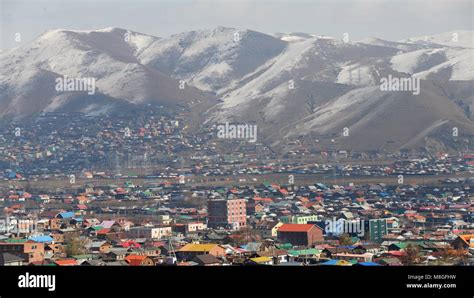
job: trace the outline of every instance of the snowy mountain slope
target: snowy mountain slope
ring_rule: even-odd
[[[344,142],[339,140],[339,145],[353,146],[362,149],[374,148],[397,149],[418,146],[427,140],[439,137],[439,133],[455,123],[464,127],[468,135],[474,135],[474,127],[469,115],[463,110],[470,105],[469,99],[463,100],[447,97],[444,91],[434,88],[429,92],[425,92],[421,99],[405,92],[384,94],[379,87],[380,79],[389,75],[396,77],[420,76],[424,79],[473,81],[471,49],[453,48],[437,44],[433,46],[387,42],[379,39],[375,42],[355,43],[346,43],[333,39],[320,39],[313,36],[296,36],[282,53],[261,67],[257,75],[223,95],[224,103],[211,110],[211,122],[236,121],[253,122],[259,124],[261,138],[277,146],[293,136],[318,134],[318,136],[339,134],[345,125],[350,125],[359,136],[358,141]],[[308,107],[308,99],[315,94],[325,94],[333,83],[350,88],[341,88],[331,97],[315,101],[312,109]],[[443,75],[433,76],[436,68],[444,68],[450,71]],[[399,130],[394,129],[397,119],[408,119]],[[426,109],[411,109],[411,105],[421,103]],[[401,111],[396,105],[397,100],[405,102]],[[289,80],[294,82],[294,89],[289,89]],[[387,134],[393,135],[393,140],[387,141]],[[445,117],[443,121],[438,122],[438,117]],[[416,98],[411,103],[407,98]],[[390,119],[389,124],[384,124],[386,119]],[[393,114],[389,110],[399,110]],[[293,127],[294,123],[303,123]],[[289,35],[280,35],[281,38]]]
[[[294,104],[294,94],[297,93],[304,97],[320,92],[304,82],[325,83],[329,86],[335,83],[342,83],[350,86],[365,85],[372,85],[378,80],[380,76],[391,70],[378,62],[379,60],[395,54],[399,50],[390,48],[369,45],[347,44],[334,39],[311,37],[299,42],[289,43],[282,53],[257,69],[257,74],[252,79],[237,83],[235,88],[223,96],[224,102],[217,109],[216,120],[222,121],[236,114],[236,108],[244,114],[248,113],[256,105],[261,106],[261,112],[268,121],[282,117],[282,113],[286,114],[290,105]]]
[[[302,62],[303,57],[308,50],[313,47],[314,39],[310,39],[302,42],[290,44],[287,47],[284,52],[269,62],[270,67],[263,66],[267,69],[257,77],[239,88],[227,94],[229,99],[225,99],[224,108],[232,107],[252,100],[256,97],[264,97],[272,94],[268,94],[268,92],[272,92],[276,87],[280,87],[280,92],[285,92],[290,89],[283,86],[284,83],[290,84],[288,82],[292,77],[290,72],[298,67]],[[273,83],[279,80],[277,85]]]
[[[442,49],[423,49],[405,53],[398,55],[392,57],[390,61],[393,69],[397,71],[411,74],[427,70],[428,69],[446,61],[447,59],[445,51]]]
[[[441,130],[451,132],[453,127],[458,127],[460,131],[468,135],[474,133],[474,122],[468,119],[461,108],[440,93],[437,87],[429,82],[424,82],[425,86],[418,97],[409,92],[383,92],[377,87],[368,87],[352,90],[342,96],[331,101],[320,107],[312,114],[296,122],[290,127],[286,129],[286,137],[304,134],[310,134],[322,136],[330,136],[343,148],[350,148],[354,150],[365,150],[373,148],[392,150],[422,146],[425,137],[438,137]],[[343,136],[343,128],[349,128],[349,136]]]
[[[355,42],[346,42],[331,37],[302,33],[282,33],[270,35],[249,30],[218,27],[214,29],[181,33],[167,38],[160,38],[116,28],[89,31],[67,30],[51,30],[22,47],[0,52],[0,115],[28,116],[43,111],[80,111],[92,114],[111,111],[133,105],[153,103],[170,107],[193,104],[193,124],[198,127],[224,121],[249,122],[259,124],[259,138],[268,142],[281,145],[295,136],[314,136],[321,139],[334,139],[337,145],[358,148],[396,149],[420,146],[431,140],[438,145],[447,140],[440,137],[451,125],[459,125],[467,135],[474,135],[472,124],[474,103],[474,85],[473,50],[469,45],[473,33],[456,31],[457,41],[449,40],[453,32],[421,39],[417,38],[396,42],[373,38]],[[417,77],[423,79],[421,96],[415,96],[409,92],[382,92],[379,87],[381,79],[390,75],[396,78]],[[96,79],[96,95],[88,95],[84,92],[59,92],[55,90],[55,79],[64,76]],[[349,127],[356,139],[338,139],[342,127]],[[188,83],[183,90],[179,88],[180,79]]]
[[[156,41],[138,56],[141,62],[167,74],[173,77],[185,80],[190,84],[204,90],[216,92],[226,88],[235,80],[239,80],[282,51],[285,47],[286,43],[271,36],[250,30],[239,30],[231,28],[219,27],[213,30],[193,31],[175,35],[167,39]]]
[[[379,38],[371,37],[372,38],[368,38],[356,41],[356,43],[363,44],[378,46],[391,48],[398,49],[404,51],[413,51],[421,49],[426,47],[428,47],[422,44],[421,44],[402,42],[397,42],[384,40]]]
[[[204,99],[206,95],[192,86],[180,91],[178,81],[158,71],[140,63],[136,56],[152,43],[160,39],[117,28],[108,28],[102,30],[92,31],[54,30],[49,31],[24,46],[0,55],[1,73],[0,84],[2,91],[6,96],[1,98],[1,103],[4,108],[1,114],[15,113],[19,115],[37,112],[47,107],[49,100],[58,95],[55,91],[55,78],[65,76],[72,78],[95,78],[97,91],[108,97],[133,103],[141,103],[149,101],[156,101],[170,106],[189,101]],[[36,98],[30,90],[46,94],[44,101]],[[27,111],[19,102],[29,102]]]
[[[428,45],[432,46],[435,45],[439,45],[451,47],[474,48],[474,32],[465,30],[457,30],[439,34],[427,36],[422,36],[410,38],[402,41],[403,43],[424,45]]]
[[[438,64],[426,70],[414,74],[414,76],[424,79],[442,79],[447,77],[450,80],[456,80],[467,81],[474,80],[474,49],[459,49],[450,48],[443,50],[445,51],[446,61]]]

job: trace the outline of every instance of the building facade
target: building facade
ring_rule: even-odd
[[[369,226],[369,240],[372,242],[376,243],[380,243],[384,240],[382,240],[383,236],[387,234],[388,230],[387,219],[371,219],[370,218],[368,228]]]
[[[245,199],[220,199],[216,200],[208,200],[208,226],[211,228],[225,227],[228,228],[238,229],[242,228],[246,226],[246,203]]]
[[[324,238],[322,229],[316,225],[308,224],[283,224],[278,230],[278,239],[283,243],[291,243],[292,245],[311,246],[323,242]]]

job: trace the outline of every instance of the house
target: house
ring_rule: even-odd
[[[76,260],[71,258],[72,259],[59,259],[54,261],[54,265],[55,264],[58,266],[77,266],[78,264]]]
[[[344,260],[329,260],[321,264],[321,265],[328,266],[352,266],[352,263],[348,261]]]
[[[155,266],[155,262],[149,257],[144,255],[137,255],[131,254],[125,257],[125,261],[131,266]]]
[[[83,221],[84,228],[85,227],[89,227],[96,226],[100,224],[100,221],[96,218],[88,218]]]
[[[88,210],[88,207],[84,204],[76,204],[73,208],[74,211],[76,211],[76,213],[81,213],[79,214],[85,215],[87,210]]]
[[[70,211],[72,212],[63,212],[59,213],[56,217],[60,219],[72,219],[74,216],[75,215],[74,212]]]
[[[64,234],[62,233],[55,232],[50,234],[50,236],[53,238],[53,242],[56,243],[64,243],[65,239],[64,238]]]
[[[378,244],[359,244],[361,245],[357,245],[352,251],[358,253],[362,253],[369,252],[375,254],[376,254],[382,251],[382,249],[380,245]]]
[[[112,245],[106,241],[92,241],[89,248],[90,249],[92,253],[103,253],[105,254],[109,252],[112,247]]]
[[[29,240],[31,240],[35,242],[48,244],[53,243],[54,243],[54,238],[48,235],[44,235],[40,236],[30,237]]]
[[[129,237],[134,238],[159,239],[161,239],[165,236],[171,236],[172,234],[172,227],[170,226],[164,226],[162,227],[133,227],[126,231],[126,235]]]
[[[308,222],[314,222],[318,221],[318,216],[316,215],[295,215],[291,216],[285,216],[280,218],[280,221],[284,223],[303,224],[308,224]]]
[[[38,262],[42,262],[44,259],[44,243],[37,243],[33,241],[29,240],[21,243],[0,243],[0,253],[9,253],[15,255],[24,259],[27,263]]]
[[[243,248],[247,251],[252,252],[256,252],[264,250],[264,246],[262,242],[250,242],[246,244],[241,246]]]
[[[369,253],[358,254],[352,253],[337,253],[332,255],[332,257],[336,259],[345,260],[349,261],[350,260],[356,260],[359,262],[371,262],[373,257],[373,254]]]
[[[57,218],[51,218],[49,221],[49,228],[51,231],[58,230],[61,228],[61,219]]]
[[[261,257],[259,257],[251,258],[245,262],[246,264],[251,265],[272,265],[273,263],[273,259],[269,257],[263,256]]]
[[[392,258],[383,258],[378,261],[381,265],[390,266],[401,266],[403,265],[399,258],[394,257]]]
[[[309,248],[307,249],[292,249],[288,250],[288,260],[296,261],[310,259],[320,260],[321,250],[314,248]]]
[[[109,258],[115,261],[123,261],[125,258],[129,253],[126,249],[122,248],[112,248],[108,254],[107,253],[108,258]]]
[[[373,262],[360,262],[356,264],[353,265],[356,266],[381,266],[380,264]]]
[[[277,230],[278,239],[283,243],[291,243],[292,245],[311,246],[323,241],[323,232],[321,228],[315,225],[309,224],[284,224]]]
[[[23,264],[24,259],[23,258],[16,255],[14,255],[10,253],[0,253],[0,266],[22,266]]]
[[[119,260],[117,261],[106,262],[105,265],[106,266],[129,266],[129,264],[124,260]]]
[[[467,234],[465,235],[458,235],[458,236],[451,244],[453,248],[458,249],[470,249],[474,250],[474,234]]]
[[[191,222],[186,224],[186,231],[187,233],[191,232],[195,232],[199,231],[204,230],[208,227],[207,226],[205,223],[197,222]]]
[[[217,244],[212,243],[208,244],[201,244],[191,243],[187,244],[178,250],[176,253],[178,257],[183,260],[189,260],[193,259],[197,255],[209,254],[217,257],[224,256],[226,251],[225,248]]]
[[[262,221],[258,223],[255,226],[254,230],[263,238],[269,238],[276,237],[277,235],[277,230],[279,226],[283,225],[284,224],[276,221]]]
[[[111,220],[104,220],[98,225],[101,226],[103,228],[112,230],[116,231],[120,229],[120,225],[115,221]]]
[[[192,261],[197,263],[198,265],[205,266],[220,266],[221,264],[221,262],[216,256],[208,254],[204,254],[206,255],[198,255],[193,258]]]
[[[275,237],[275,239],[278,235],[278,229],[285,223],[278,222],[278,223],[274,225],[271,229],[271,237]]]
[[[262,251],[257,253],[257,256],[261,257],[265,256],[266,257],[272,258],[273,261],[272,264],[279,264],[288,262],[289,258],[289,253],[285,250],[279,249],[275,249],[271,251]]]
[[[60,257],[64,257],[65,255],[65,250],[63,246],[63,245],[55,243],[53,244],[47,244],[44,249],[45,251],[45,258],[49,258]]]
[[[120,246],[124,248],[141,248],[141,244],[136,241],[132,240],[127,240],[129,241],[123,241],[118,244]]]
[[[157,219],[160,224],[167,225],[171,223],[172,221],[171,217],[168,215],[159,215],[158,214]]]
[[[328,247],[323,249],[322,252],[327,258],[332,258],[337,254],[351,253],[352,251],[353,250],[349,247],[344,246],[341,246],[337,247]]]
[[[157,257],[161,255],[161,249],[159,247],[149,246],[147,247],[145,247],[141,250],[143,250],[142,254],[151,257]]]
[[[105,266],[106,264],[107,263],[100,259],[94,259],[90,260],[85,260],[80,263],[81,266]]]

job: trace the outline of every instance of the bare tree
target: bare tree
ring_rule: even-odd
[[[402,263],[407,266],[411,266],[415,264],[418,260],[419,256],[419,247],[410,243],[411,244],[408,244],[404,251],[405,253],[402,257]]]
[[[352,245],[353,243],[351,237],[347,234],[343,234],[339,236],[339,243],[341,246],[345,246]]]

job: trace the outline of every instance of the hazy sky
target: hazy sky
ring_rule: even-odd
[[[0,0],[0,48],[8,48],[20,45],[35,38],[46,30],[57,28],[85,30],[109,27],[118,27],[162,37],[185,31],[212,28],[218,26],[234,27],[241,29],[251,29],[267,33],[284,32],[302,32],[340,37],[346,32],[350,34],[351,41],[368,37],[378,37],[391,40],[397,40],[415,36],[421,36],[455,30],[473,30],[474,0],[262,0],[258,1],[254,0],[129,0],[116,1],[106,0]],[[15,42],[15,36],[17,32],[21,33],[21,43]]]

